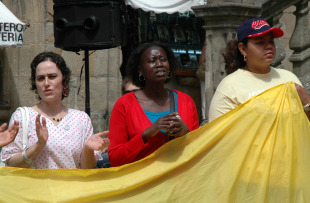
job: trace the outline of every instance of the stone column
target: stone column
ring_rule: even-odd
[[[245,20],[256,16],[260,16],[261,6],[253,3],[246,4],[239,1],[235,2],[209,1],[207,5],[192,7],[197,17],[201,17],[205,21],[206,39],[207,43],[206,54],[205,83],[205,95],[200,96],[205,96],[206,100],[206,119],[208,116],[209,106],[214,93],[216,88],[221,80],[226,76],[225,69],[225,65],[221,54],[223,50],[226,46],[228,41],[232,40],[237,38],[237,29],[240,24]]]
[[[284,69],[284,67],[282,63],[281,62],[285,59],[286,55],[284,47],[282,43],[281,44],[278,38],[276,39],[275,40],[275,44],[277,48],[277,50],[275,58],[271,66],[278,68],[280,68]],[[282,23],[281,25],[280,20],[281,16],[282,18],[283,12],[284,11],[280,12],[276,15],[270,20],[269,21],[270,26],[275,27],[282,27]],[[265,17],[263,16],[262,16],[263,18]]]
[[[310,43],[309,20],[309,9],[308,4],[309,0],[303,0],[295,4],[297,10],[293,13],[296,17],[296,25],[292,36],[289,44],[290,48],[294,51],[292,55],[289,59],[293,64],[293,71],[298,77],[309,94],[310,92]]]

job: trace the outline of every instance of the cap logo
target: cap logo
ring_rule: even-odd
[[[260,29],[264,26],[266,25],[269,26],[269,25],[266,21],[262,20],[255,20],[257,21],[253,21],[251,25],[252,29],[256,29],[254,30]]]

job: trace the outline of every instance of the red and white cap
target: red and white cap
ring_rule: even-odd
[[[238,42],[242,42],[244,39],[254,37],[260,36],[265,34],[269,32],[271,32],[273,33],[273,37],[276,38],[283,36],[284,33],[283,30],[277,27],[271,28],[267,22],[261,18],[259,17],[255,17],[257,18],[254,18],[246,20],[239,26],[238,31]]]

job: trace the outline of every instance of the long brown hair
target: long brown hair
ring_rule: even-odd
[[[229,41],[223,53],[222,54],[224,58],[225,66],[225,70],[227,75],[228,75],[234,72],[240,68],[244,68],[246,65],[245,60],[244,62],[244,57],[241,53],[238,48],[238,41],[236,40],[233,40]],[[247,38],[240,43],[242,43],[246,46],[247,46],[248,38]]]

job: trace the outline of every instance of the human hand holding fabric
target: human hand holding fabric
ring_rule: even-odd
[[[4,132],[5,128],[6,130],[7,124],[5,123],[0,126],[0,147],[6,146],[7,145],[13,141],[14,141],[15,138],[19,130],[19,123],[18,121],[14,121],[14,123],[5,131]]]

